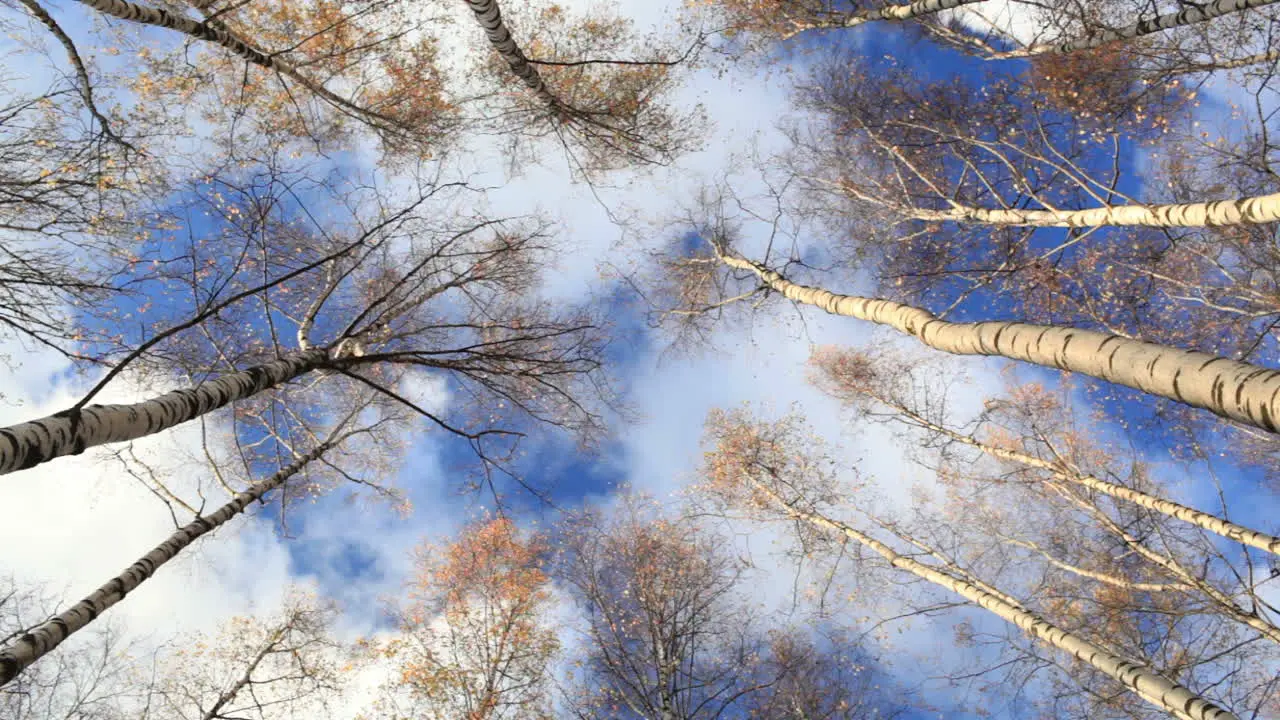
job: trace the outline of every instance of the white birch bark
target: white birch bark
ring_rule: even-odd
[[[1221,58],[1215,57],[1205,63],[1192,63],[1184,67],[1174,69],[1175,73],[1211,72],[1217,70],[1225,70],[1236,69],[1266,63],[1274,63],[1280,60],[1280,49],[1261,52],[1237,58]]]
[[[1035,543],[999,534],[996,536],[1006,543],[1025,548],[1038,554],[1051,565],[1072,574],[1116,587],[1139,592],[1164,592],[1181,590],[1182,586],[1176,584],[1137,582],[1128,580],[1124,578],[1088,569],[1062,560]]]
[[[267,479],[255,484],[210,515],[197,518],[183,527],[120,574],[70,608],[35,628],[0,651],[0,687],[12,680],[24,669],[54,649],[72,634],[87,625],[150,577],[163,565],[200,537],[216,529],[240,513],[251,503],[283,484],[330,448],[331,443],[323,443]]]
[[[799,509],[789,504],[764,483],[750,477],[751,484],[764,494],[788,516],[855,540],[882,556],[892,567],[906,571],[957,594],[1016,626],[1031,636],[1067,652],[1096,668],[1134,692],[1144,700],[1169,713],[1199,720],[1233,720],[1237,716],[1176,683],[1149,669],[1126,660],[1085,639],[1058,627],[1021,606],[1010,602],[967,581],[959,579],[897,552],[887,545],[851,527],[821,515]]]
[[[1019,209],[995,209],[956,205],[949,210],[903,209],[904,213],[919,220],[985,223],[999,225],[1056,227],[1136,226],[1157,227],[1192,227],[1258,224],[1280,221],[1280,193],[1260,196],[1204,202],[1169,204],[1132,204],[1073,210]]]
[[[26,469],[64,455],[78,454],[92,446],[135,439],[165,430],[328,365],[330,356],[325,349],[314,349],[288,356],[279,360],[223,376],[192,389],[176,390],[143,402],[125,405],[93,405],[61,412],[44,418],[0,429],[0,475]]]
[[[1067,469],[1056,463],[1028,454],[984,443],[971,436],[960,433],[931,421],[907,407],[890,399],[871,393],[867,393],[879,401],[900,412],[921,426],[953,440],[973,447],[993,457],[1049,471],[1058,480],[1070,483],[1153,510],[1235,541],[1280,556],[1280,538],[1247,527],[1185,505],[1100,479],[1094,476]]]
[[[1272,4],[1280,0],[1213,0],[1202,5],[1191,5],[1177,12],[1163,14],[1147,20],[1142,20],[1124,27],[1099,31],[1089,37],[1050,43],[1035,44],[1018,50],[994,54],[988,57],[995,59],[1017,58],[1051,53],[1064,54],[1098,47],[1114,42],[1130,39],[1179,27],[1208,21],[1229,14]]]
[[[966,5],[980,3],[986,0],[918,0],[907,4],[897,4],[847,13],[838,19],[809,21],[791,20],[794,30],[784,34],[783,38],[789,38],[807,31],[825,29],[847,29],[877,21],[906,21],[934,14]]]
[[[908,4],[902,5],[889,5],[879,8],[857,12],[850,15],[851,18],[857,18],[857,22],[846,22],[846,27],[874,20],[907,20],[937,13],[965,5],[981,2],[985,0],[917,0]]]
[[[1086,375],[1207,410],[1227,418],[1272,432],[1280,432],[1280,371],[1201,352],[1184,350],[1088,330],[1012,322],[957,323],[939,319],[924,309],[882,299],[835,294],[823,289],[792,283],[777,272],[748,260],[722,252],[718,256],[727,266],[755,274],[767,287],[796,302],[814,306],[831,313],[884,325],[914,337],[926,345],[952,354],[998,356]]]
[[[549,89],[535,66],[529,62],[507,27],[503,20],[497,0],[466,0],[467,4],[484,30],[490,43],[508,65],[516,76],[536,95],[554,109],[564,109],[564,105]]]

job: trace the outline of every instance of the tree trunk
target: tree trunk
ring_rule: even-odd
[[[1280,0],[1215,0],[1202,5],[1194,5],[1177,12],[1167,13],[1148,20],[1142,20],[1123,28],[1102,30],[1089,37],[1052,43],[1036,44],[1026,48],[991,55],[991,59],[1006,59],[1053,53],[1062,54],[1099,47],[1108,44],[1180,27],[1208,21],[1221,16],[1275,3]]]
[[[949,210],[908,209],[903,211],[908,216],[922,220],[984,223],[998,225],[1054,227],[1138,226],[1155,227],[1194,227],[1268,223],[1280,220],[1280,193],[1261,196],[1205,202],[1149,205],[1145,204],[1119,205],[1077,210],[995,209],[955,205]]]
[[[1167,712],[1199,720],[1235,720],[1235,715],[1157,673],[1125,660],[1082,638],[1058,627],[1019,605],[1014,604],[971,583],[957,578],[911,558],[899,554],[883,543],[853,528],[818,514],[801,510],[789,504],[765,484],[751,478],[752,485],[763,493],[788,516],[848,537],[864,545],[883,557],[893,566],[956,593],[1018,627],[1028,634],[1062,650],[1091,665],[1131,690],[1148,702]]]
[[[329,359],[326,349],[314,349],[242,371],[225,375],[192,389],[177,390],[143,402],[127,405],[91,405],[78,410],[65,411],[40,419],[0,429],[0,474],[26,469],[64,455],[79,454],[87,448],[107,443],[131,440],[165,430],[328,365]]]
[[[848,20],[844,21],[844,27],[853,27],[867,22],[879,20],[893,20],[897,21],[913,19],[970,4],[975,4],[986,0],[919,0],[903,5],[889,5],[879,8],[851,13]]]
[[[986,0],[918,0],[907,4],[897,4],[881,7],[850,12],[839,18],[830,20],[817,20],[810,22],[795,20],[791,22],[796,29],[783,35],[788,38],[807,31],[825,29],[846,29],[877,21],[906,21],[934,14],[966,5],[984,2]]]
[[[953,354],[998,356],[1083,374],[1193,406],[1273,433],[1280,432],[1280,372],[1202,352],[1188,351],[1088,330],[1010,322],[955,323],[939,319],[927,310],[881,299],[833,294],[823,289],[792,283],[775,271],[748,260],[720,252],[720,258],[727,266],[754,273],[764,284],[793,301],[818,307],[831,313],[885,325],[912,336],[931,347]]]
[[[508,65],[516,76],[520,78],[529,89],[550,106],[559,110],[564,107],[560,100],[549,90],[537,69],[530,63],[504,23],[497,0],[465,0],[485,32],[490,43]]]
[[[87,625],[154,574],[156,570],[197,539],[219,527],[240,513],[251,503],[283,484],[330,448],[331,443],[323,443],[265,480],[255,484],[210,515],[197,518],[183,527],[124,571],[69,609],[22,636],[0,652],[0,687],[12,680],[24,669],[51,651],[75,632]]]

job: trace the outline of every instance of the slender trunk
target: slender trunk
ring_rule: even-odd
[[[907,4],[887,5],[883,7],[850,12],[836,19],[807,22],[796,20],[791,23],[795,29],[783,35],[785,39],[807,31],[826,29],[846,29],[877,21],[906,21],[934,14],[966,5],[980,3],[986,0],[918,0]]]
[[[1172,70],[1172,74],[1184,74],[1235,69],[1266,63],[1273,63],[1280,60],[1280,50],[1269,50],[1238,58],[1214,58],[1207,62],[1199,63],[1190,63],[1181,67],[1177,67]]]
[[[1226,15],[1272,4],[1280,0],[1215,0],[1202,5],[1192,5],[1177,12],[1167,13],[1148,20],[1142,20],[1125,27],[1103,30],[1088,37],[1052,43],[1037,44],[1018,50],[993,54],[989,58],[1002,59],[1024,57],[1051,53],[1062,54],[1099,47],[1111,43],[1143,36],[1175,28],[1204,22]]]
[[[76,410],[63,411],[44,418],[0,429],[0,475],[26,469],[64,455],[78,454],[91,447],[107,443],[131,440],[165,430],[328,365],[329,359],[326,349],[314,349],[288,356],[282,359],[223,376],[192,389],[177,390],[143,402],[126,405],[92,405]]]
[[[232,686],[222,693],[209,710],[202,714],[201,720],[219,720],[224,717],[222,713],[223,708],[236,699],[239,693],[252,682],[252,674],[266,657],[273,652],[276,646],[283,638],[287,628],[280,628],[273,633],[266,644],[259,650],[249,662],[245,670]]]
[[[907,209],[902,212],[919,220],[985,223],[999,225],[1050,227],[1136,226],[1155,227],[1194,227],[1268,223],[1280,220],[1280,193],[1268,195],[1206,202],[1149,205],[1145,204],[1119,205],[1077,210],[994,209],[957,205],[948,210]]]
[[[1088,330],[1010,322],[955,323],[939,319],[927,310],[881,299],[835,294],[823,289],[793,283],[775,271],[748,260],[720,252],[720,258],[727,266],[754,273],[764,284],[793,301],[818,307],[830,313],[886,325],[915,338],[929,346],[952,354],[997,356],[1083,374],[1173,400],[1275,433],[1280,431],[1280,372],[1210,354],[1179,349]]]
[[[240,513],[251,503],[281,485],[330,448],[331,444],[325,442],[265,480],[255,484],[210,515],[197,518],[179,530],[120,574],[69,609],[37,627],[0,651],[0,687],[12,680],[23,670],[54,649],[72,634],[87,625],[154,574],[157,569],[175,557],[195,540],[219,527]]]
[[[465,0],[483,29],[490,43],[508,65],[516,76],[541,99],[554,109],[560,109],[564,107],[560,100],[549,90],[537,69],[527,59],[522,50],[514,40],[502,17],[500,8],[497,0]]]
[[[1136,582],[1105,573],[1091,570],[1063,561],[1035,543],[1003,535],[996,534],[1003,542],[1028,549],[1038,554],[1050,564],[1072,574],[1116,587],[1137,592],[1165,592],[1183,589],[1181,585],[1164,583],[1156,583]]]
[[[909,557],[901,555],[885,544],[851,527],[821,515],[793,507],[764,483],[753,478],[749,481],[790,517],[845,536],[862,544],[883,557],[891,566],[911,573],[925,580],[950,590],[1018,627],[1030,635],[1066,652],[1096,668],[1160,709],[1198,720],[1226,720],[1237,717],[1233,714],[1159,674],[1115,655],[1081,637],[1058,627],[1028,610],[982,589],[973,583],[959,579]]]
[[[1203,576],[1203,569],[1193,572],[1186,569],[1181,562],[1172,556],[1152,549],[1131,534],[1106,513],[1092,503],[1073,494],[1060,487],[1059,491],[1063,496],[1099,521],[1107,530],[1124,542],[1127,547],[1162,569],[1186,586],[1203,594],[1221,609],[1221,613],[1229,618],[1254,629],[1262,636],[1274,642],[1280,643],[1280,628],[1256,612],[1240,608],[1231,596],[1221,590]]]
[[[876,400],[896,410],[923,427],[953,440],[973,447],[993,457],[1045,470],[1053,474],[1058,480],[1074,484],[1165,514],[1245,545],[1280,555],[1280,538],[1238,524],[1175,502],[1065,468],[1061,465],[1032,455],[991,445],[933,422],[902,404],[872,393],[866,393]]]
[[[888,5],[875,9],[856,12],[850,15],[851,18],[860,18],[855,22],[846,22],[846,26],[852,26],[864,22],[876,20],[907,20],[937,13],[965,5],[979,3],[985,0],[917,0],[908,4],[902,5]]]

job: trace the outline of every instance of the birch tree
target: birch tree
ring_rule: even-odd
[[[499,460],[522,431],[493,427],[504,417],[555,424],[589,436],[599,417],[576,383],[599,375],[601,343],[594,318],[581,311],[556,312],[532,297],[539,259],[551,250],[541,226],[479,217],[440,224],[429,206],[467,195],[457,184],[423,185],[418,199],[398,208],[381,207],[377,193],[347,195],[353,213],[346,228],[320,225],[300,232],[296,223],[306,220],[272,194],[292,192],[269,172],[232,202],[220,180],[208,186],[211,215],[224,223],[207,244],[180,250],[172,265],[177,289],[189,299],[168,306],[155,335],[122,339],[120,361],[82,401],[66,413],[10,428],[2,468],[9,472],[96,445],[143,437],[249,398],[273,403],[270,390],[301,379],[316,380],[295,389],[293,397],[317,403],[345,386],[376,389],[385,399],[456,435],[492,460]],[[106,383],[138,359],[154,358],[160,368],[181,368],[190,386],[131,406],[95,406],[88,403]],[[410,370],[452,378],[453,390],[473,399],[457,419],[443,417],[393,390],[401,373]],[[212,240],[230,237],[242,243],[236,256]],[[270,453],[278,446],[269,438],[264,449]]]
[[[708,250],[672,262],[688,269],[685,281],[699,281],[715,293],[713,303],[699,307],[673,307],[668,313],[701,313],[717,306],[750,298],[759,293],[773,293],[801,305],[812,306],[834,314],[882,325],[913,338],[927,346],[953,354],[997,356],[1085,375],[1201,409],[1273,433],[1277,408],[1268,406],[1277,374],[1263,367],[1216,356],[1068,326],[1045,326],[1003,321],[961,323],[942,319],[922,308],[875,297],[845,295],[794,282],[770,267],[737,254],[729,245],[733,230],[720,216],[696,230]],[[734,277],[723,280],[726,270]]]
[[[797,132],[793,167],[801,184],[822,197],[817,206],[831,232],[849,232],[850,240],[836,244],[831,252],[857,270],[872,272],[884,298],[933,308],[944,318],[991,302],[1027,321],[1048,325],[1068,325],[1269,364],[1272,307],[1266,261],[1271,220],[1256,227],[1237,211],[1256,202],[1268,202],[1277,186],[1255,161],[1265,158],[1210,132],[1204,123],[1163,112],[1158,96],[1135,106],[1161,131],[1153,136],[1135,124],[1057,106],[1041,84],[1002,79],[930,87],[893,69],[861,74],[842,73],[834,63],[814,73],[820,81],[802,93],[819,115],[815,128]],[[1137,176],[1131,167],[1135,153],[1149,153],[1159,166],[1144,183],[1164,202],[1155,205],[1124,192]],[[1110,87],[1093,82],[1081,88],[1079,102],[1097,110]],[[1236,197],[1235,201],[1208,201],[1213,195]],[[1197,102],[1183,90],[1179,102]]]
[[[1131,2],[1094,2],[1050,7],[1028,2],[1016,2],[1004,7],[981,0],[936,0],[906,3],[862,3],[844,4],[822,1],[789,3],[766,0],[706,0],[702,4],[724,23],[728,32],[767,41],[787,40],[803,33],[847,30],[878,21],[905,21],[935,41],[991,61],[1087,53],[1096,49],[1134,46],[1155,65],[1177,58],[1181,72],[1202,72],[1268,62],[1269,50],[1228,54],[1226,48],[1249,48],[1258,27],[1274,18],[1268,11],[1269,0],[1225,0],[1191,7]],[[1223,24],[1221,43],[1202,42],[1204,25]]]
[[[813,361],[820,385],[829,393],[846,403],[858,406],[864,400],[880,405],[899,415],[904,423],[916,425],[951,443],[966,445],[990,457],[1049,472],[1060,482],[1073,483],[1089,490],[1157,512],[1251,547],[1273,554],[1280,554],[1280,541],[1275,536],[1131,487],[1117,484],[1083,472],[1060,456],[1051,455],[1051,459],[1002,444],[985,442],[973,433],[955,430],[910,404],[903,396],[912,384],[911,363],[888,352],[871,353],[822,347],[815,355]],[[1053,426],[1052,418],[1063,411],[1052,397],[1022,400],[1020,414],[1040,428],[1033,433],[1044,435],[1044,428]],[[993,399],[987,401],[988,407],[1005,407],[1005,402]],[[1036,421],[1027,406],[1035,407],[1034,414],[1045,417]],[[1021,393],[1035,398],[1035,392]]]
[[[692,6],[711,15],[725,28],[721,31],[736,41],[746,37],[748,44],[760,44],[793,38],[803,33],[819,31],[841,31],[883,21],[900,23],[915,22],[922,31],[947,39],[963,37],[963,33],[945,22],[920,22],[937,19],[938,14],[968,5],[979,4],[983,0],[920,0],[915,2],[882,4],[856,3],[851,6],[822,0],[799,2],[781,2],[777,0],[702,0]]]
[[[8,683],[26,668],[52,651],[71,635],[94,621],[104,612],[124,599],[126,595],[148,579],[160,568],[201,537],[217,529],[246,510],[250,504],[284,485],[331,449],[356,431],[348,431],[344,434],[328,437],[326,441],[272,475],[239,493],[228,503],[207,515],[196,512],[196,517],[121,573],[112,578],[78,603],[10,641],[0,651],[0,684]]]
[[[829,64],[803,101],[831,118],[816,135],[829,141],[809,150],[813,165],[825,165],[813,180],[818,186],[847,196],[854,203],[878,206],[905,221],[1047,227],[1143,226],[1148,227],[1187,227],[1269,223],[1277,221],[1277,196],[1208,199],[1195,203],[1155,203],[1126,196],[1119,186],[1127,184],[1117,168],[1130,136],[1084,118],[1054,113],[1038,90],[989,77],[980,87],[954,83],[926,85],[897,72],[839,73]],[[1158,114],[1161,109],[1137,105],[1135,112]]]
[[[610,169],[668,163],[700,142],[702,128],[700,109],[680,110],[674,105],[673,92],[702,45],[702,37],[696,33],[673,32],[677,39],[640,36],[629,21],[607,8],[572,12],[557,4],[517,12],[514,29],[499,0],[466,0],[490,47],[477,73],[489,85],[504,89],[492,97],[498,104],[489,114],[493,131],[508,137],[507,147],[520,152],[519,137],[552,138],[566,151],[571,167],[590,178]]]
[[[590,398],[579,395],[578,380],[599,375],[601,346],[589,315],[560,316],[519,296],[531,289],[543,241],[537,231],[485,220],[441,230],[432,216],[415,214],[422,199],[399,212],[391,211],[353,241],[284,233],[282,239],[306,241],[284,259],[290,269],[273,279],[276,254],[251,263],[253,246],[229,258],[225,244],[208,246],[209,262],[199,252],[180,256],[195,265],[188,277],[194,306],[171,305],[168,311],[183,319],[136,348],[122,362],[151,353],[149,362],[186,371],[194,386],[131,406],[94,406],[23,426],[40,438],[9,457],[12,469],[100,444],[153,434],[234,401],[229,447],[222,456],[207,454],[215,476],[233,498],[209,517],[186,505],[195,518],[161,546],[59,618],[16,642],[5,654],[5,675],[10,677],[119,600],[190,543],[243,511],[249,504],[278,489],[283,509],[292,493],[313,494],[342,481],[377,487],[400,454],[395,438],[409,426],[407,415],[460,441],[475,455],[477,478],[497,496],[503,492],[501,478],[525,428],[548,423],[590,437],[598,420]],[[407,369],[450,376],[451,391],[470,399],[448,415],[397,390]],[[274,223],[243,195],[221,209],[227,219],[256,215],[240,238],[257,243]],[[289,482],[304,468],[313,468],[305,484]],[[221,364],[229,368],[227,375],[204,382]],[[304,377],[307,385],[274,387]],[[8,431],[12,439],[24,438],[22,428]],[[110,372],[90,396],[114,376]]]
[[[936,470],[946,490],[949,521],[973,528],[975,550],[984,540],[1001,542],[1019,556],[1013,566],[1025,569],[1041,564],[1045,569],[1044,587],[1051,588],[1041,601],[1075,617],[1106,617],[1109,638],[1125,638],[1126,655],[1170,668],[1181,678],[1215,678],[1229,672],[1235,679],[1226,695],[1234,708],[1265,707],[1272,692],[1256,670],[1274,664],[1276,627],[1265,589],[1271,578],[1267,556],[1244,547],[1233,548],[1174,519],[1196,517],[1221,530],[1227,522],[1153,496],[1163,485],[1148,465],[1131,460],[1089,436],[1071,408],[1036,384],[1021,385],[1005,396],[987,399],[984,411],[972,425],[960,431],[945,417],[950,404],[937,383],[922,383],[918,365],[884,351],[872,354],[828,349],[815,358],[822,387],[856,409],[858,419],[885,419],[904,428],[903,439],[922,448],[917,461]],[[1236,532],[1252,533],[1236,524]]]
[[[210,113],[231,120],[246,113],[257,132],[282,133],[331,147],[350,123],[371,130],[390,149],[427,153],[450,123],[451,116],[435,61],[434,39],[413,15],[392,3],[378,2],[350,6],[332,2],[305,3],[259,2],[228,4],[206,1],[156,6],[122,0],[92,0],[80,3],[96,15],[116,19],[141,32],[139,50],[145,70],[132,79],[132,88],[144,101],[154,103],[172,99],[186,103],[211,91]],[[157,44],[179,49],[153,51]]]
[[[742,415],[713,414],[708,423],[712,448],[707,457],[707,491],[754,516],[806,527],[819,533],[856,542],[900,572],[910,574],[946,590],[1012,624],[1037,641],[1067,653],[1152,706],[1177,717],[1236,717],[1230,711],[1153,669],[1136,664],[1108,648],[1109,643],[1066,630],[1054,620],[987,582],[950,556],[877,514],[875,509],[856,503],[846,510],[865,520],[865,528],[837,518],[844,494],[839,483],[815,456],[802,449],[803,438],[795,424],[754,423]]]
[[[76,720],[105,716],[116,706],[121,689],[129,684],[132,667],[127,655],[132,649],[118,626],[107,623],[64,648],[40,667],[23,674],[17,681],[0,689],[0,713],[14,720]],[[11,576],[0,580],[0,645],[20,636],[56,612],[56,597],[47,587]]]

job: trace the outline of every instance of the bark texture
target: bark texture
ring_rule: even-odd
[[[503,20],[499,3],[495,0],[465,0],[484,30],[490,43],[520,80],[540,98],[554,108],[563,109],[562,103],[547,87],[536,67],[529,62],[507,27]]]
[[[1122,41],[1179,27],[1208,21],[1226,15],[1272,4],[1280,0],[1214,0],[1202,5],[1190,5],[1178,12],[1167,13],[1120,28],[1103,30],[1088,37],[1054,43],[1037,44],[1023,49],[992,55],[996,58],[1013,58],[1052,53],[1063,54],[1099,47],[1114,42]]]
[[[889,546],[853,528],[821,515],[794,507],[764,484],[752,479],[752,485],[763,493],[788,516],[853,539],[882,556],[893,567],[907,571],[925,580],[950,590],[1018,627],[1030,635],[1066,652],[1098,669],[1133,691],[1148,702],[1169,713],[1199,720],[1232,720],[1238,716],[1153,671],[1112,654],[1087,640],[1060,628],[1015,602],[906,556],[900,555]]]
[[[1280,371],[1201,352],[1189,351],[1093,331],[1013,322],[954,323],[937,318],[927,310],[887,300],[836,294],[820,288],[792,283],[777,272],[743,258],[721,252],[720,258],[729,267],[752,272],[767,286],[791,300],[823,309],[830,313],[882,324],[916,338],[926,345],[952,354],[998,356],[1086,375],[1207,410],[1227,418],[1272,432],[1280,432]]]
[[[19,638],[0,652],[0,687],[12,680],[24,669],[51,651],[75,632],[87,625],[154,574],[157,569],[172,559],[198,538],[221,526],[244,510],[248,505],[284,483],[329,449],[330,444],[322,444],[269,478],[252,486],[210,515],[197,518],[179,530],[120,574],[66,611],[56,616]]]
[[[888,5],[878,8],[850,15],[851,22],[846,22],[844,27],[853,27],[859,24],[876,20],[908,20],[934,14],[964,5],[971,5],[985,0],[917,0],[909,5]]]
[[[40,419],[0,429],[0,475],[26,469],[64,455],[79,454],[89,447],[139,438],[170,428],[328,365],[329,358],[326,350],[316,349],[299,353],[266,364],[223,376],[192,389],[177,390],[140,403],[125,405],[94,405],[62,412]]]
[[[1280,221],[1280,193],[1261,196],[1205,202],[1149,205],[1144,204],[1120,205],[1078,210],[993,209],[957,205],[945,211],[909,210],[908,214],[922,220],[969,222],[1003,225],[1058,227],[1131,226],[1164,227],[1192,227],[1258,224]]]
[[[853,27],[866,23],[880,20],[903,21],[938,13],[950,9],[980,2],[986,0],[918,0],[912,3],[901,5],[891,5],[852,13],[842,22],[842,27]]]

